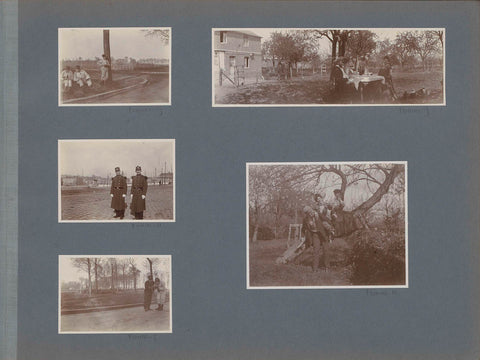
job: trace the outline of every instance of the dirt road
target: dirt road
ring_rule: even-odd
[[[139,87],[104,98],[95,98],[74,103],[79,104],[81,103],[86,104],[93,104],[97,103],[106,104],[106,103],[110,104],[114,103],[118,104],[131,103],[138,104],[161,103],[169,103],[169,74],[140,74],[139,78],[147,79],[148,83],[144,86]]]
[[[111,200],[109,188],[97,188],[87,188],[75,191],[62,190],[61,195],[61,220],[111,220],[122,221],[134,219],[130,212],[130,206],[125,210],[125,218],[122,220],[113,218],[115,212],[110,207]],[[146,210],[144,213],[144,220],[173,220],[173,187],[170,185],[152,185],[148,187],[146,202]],[[130,195],[127,195],[127,204],[130,204]]]
[[[61,332],[116,332],[125,331],[129,332],[142,331],[149,331],[153,332],[162,331],[171,331],[170,316],[170,311],[157,311],[153,310],[145,312],[143,307],[134,307],[124,309],[95,312],[61,316]]]

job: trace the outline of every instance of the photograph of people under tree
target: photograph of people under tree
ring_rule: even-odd
[[[58,32],[59,44],[59,106],[140,105],[170,105],[171,63],[171,28],[60,28]]]
[[[248,203],[247,226],[247,288],[290,287],[408,287],[407,230],[407,162],[340,162],[336,163],[247,163],[247,199]]]
[[[117,255],[113,256],[99,255],[59,255],[59,333],[113,333],[136,332],[171,332],[171,257],[167,255]]]
[[[333,105],[445,105],[444,78],[445,29],[406,28],[334,29],[310,28],[306,29],[262,28],[246,29],[213,29],[213,106],[271,106],[294,105],[310,106]]]

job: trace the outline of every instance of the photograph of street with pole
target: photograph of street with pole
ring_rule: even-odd
[[[247,287],[253,289],[286,288],[349,288],[408,287],[407,178],[407,162],[337,162],[333,163],[247,163]]]
[[[219,29],[212,29],[212,96],[213,106],[317,106],[430,105],[445,105],[444,81],[445,77],[444,46],[445,29],[407,28],[332,29],[328,28],[236,28]]]
[[[171,255],[59,255],[59,334],[76,333],[172,333],[172,288]]]
[[[128,221],[159,222],[175,222],[175,139],[129,139],[95,140],[58,140],[58,190],[59,222],[124,222]]]
[[[139,105],[171,105],[171,99],[171,28],[61,28],[58,29],[59,55],[58,63],[59,69],[59,106],[99,106],[126,105],[130,106]]]

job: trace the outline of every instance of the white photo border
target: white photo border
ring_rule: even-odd
[[[57,213],[58,223],[115,223],[119,224],[126,223],[169,223],[176,222],[176,147],[176,143],[175,139],[57,139],[57,185],[58,191],[57,190],[58,215]],[[173,219],[153,220],[128,220],[128,219],[120,221],[116,220],[62,220],[61,186],[61,175],[60,171],[61,157],[60,144],[63,142],[100,142],[105,141],[111,142],[113,141],[124,142],[172,142],[172,152],[173,192]]]
[[[58,104],[59,107],[91,107],[98,106],[102,107],[107,106],[130,106],[128,107],[137,106],[172,106],[172,99],[171,101],[172,94],[172,27],[140,27],[89,27],[67,28],[58,28],[57,34],[58,52],[58,65],[57,74],[58,78],[57,80],[58,86],[57,90]],[[107,103],[77,104],[66,104],[61,101],[61,83],[60,79],[61,67],[61,57],[60,30],[82,30],[84,29],[91,30],[127,30],[142,29],[168,30],[169,32],[169,97],[168,102],[164,103]]]
[[[57,259],[58,261],[58,305],[57,303],[58,310],[57,314],[58,318],[58,334],[62,335],[69,334],[133,334],[137,333],[150,334],[167,333],[169,334],[173,332],[173,325],[172,321],[173,307],[172,294],[173,294],[172,271],[172,255],[166,255],[137,254],[133,255],[61,255],[59,254]],[[60,265],[60,257],[72,258],[93,257],[129,258],[127,257],[140,257],[145,256],[159,258],[168,258],[170,264],[169,285],[170,283],[169,292],[169,319],[170,329],[166,331],[104,331],[100,332],[96,331],[61,331],[61,285],[60,276],[61,272]]]
[[[428,106],[446,106],[446,89],[447,85],[446,76],[446,56],[446,28],[387,28],[379,27],[361,28],[353,27],[349,28],[339,27],[318,28],[286,27],[287,28],[279,27],[255,27],[243,28],[212,28],[211,35],[211,61],[212,67],[211,71],[212,83],[212,107],[224,108],[237,107],[322,107],[391,107]],[[215,56],[214,41],[214,35],[215,31],[243,31],[248,30],[253,31],[256,29],[289,30],[308,30],[317,29],[328,30],[332,29],[339,30],[378,30],[382,29],[395,30],[421,30],[425,31],[430,30],[442,30],[444,35],[443,58],[443,103],[427,104],[314,104],[232,104],[215,104],[215,85],[214,60]]]
[[[330,161],[328,162],[247,162],[246,165],[246,286],[247,290],[258,290],[299,289],[305,290],[314,289],[397,289],[409,287],[409,262],[408,239],[408,161]],[[405,169],[405,257],[405,285],[362,285],[340,286],[250,286],[250,280],[249,235],[249,165],[263,165],[267,166],[278,165],[357,165],[359,164],[399,164],[404,165]]]

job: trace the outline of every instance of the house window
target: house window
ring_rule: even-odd
[[[225,31],[220,31],[220,43],[226,43],[227,41],[227,32]]]
[[[248,35],[243,35],[243,45],[244,47],[248,47],[249,45],[249,40]]]
[[[244,66],[245,68],[249,68],[249,62],[250,64],[249,60],[249,57],[244,57]]]

